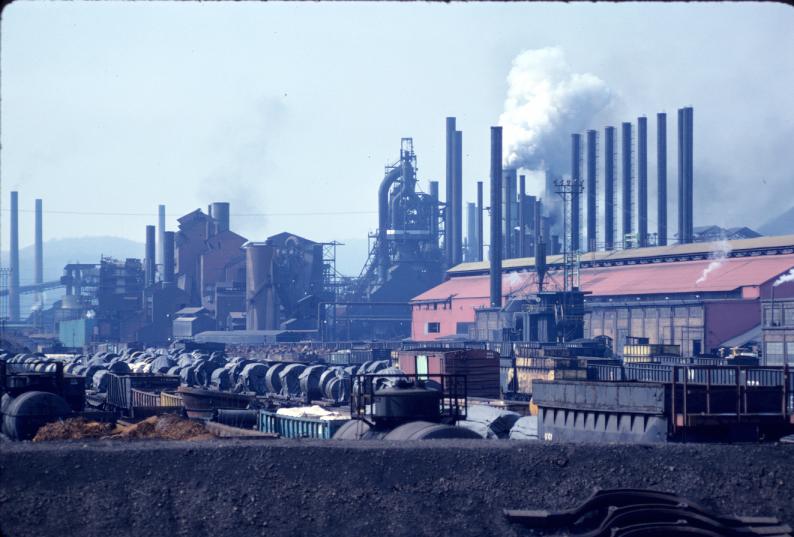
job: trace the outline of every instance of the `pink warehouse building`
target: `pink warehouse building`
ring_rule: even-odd
[[[731,241],[719,251],[717,243],[701,243],[589,253],[581,257],[580,288],[586,292],[585,337],[604,335],[611,337],[619,350],[626,336],[648,337],[651,343],[680,344],[685,354],[697,354],[721,346],[734,346],[760,340],[761,320],[761,299],[794,297],[794,282],[772,287],[776,280],[794,267],[794,235]],[[423,341],[445,338],[465,338],[488,339],[487,334],[474,334],[475,309],[489,306],[489,268],[487,262],[461,264],[449,270],[445,282],[412,299],[412,340]],[[502,281],[503,304],[512,298],[525,298],[537,291],[533,258],[506,259]],[[546,290],[561,289],[562,273],[559,255],[548,258],[549,270],[545,285]]]

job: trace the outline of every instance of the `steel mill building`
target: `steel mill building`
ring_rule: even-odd
[[[648,338],[653,343],[681,345],[682,353],[692,355],[707,352],[718,347],[742,345],[750,341],[760,341],[762,299],[794,297],[794,283],[788,282],[774,286],[776,280],[794,268],[794,235],[728,241],[720,243],[695,243],[614,251],[602,251],[585,254],[580,258],[579,286],[586,294],[584,319],[585,337],[604,335],[612,337],[618,350],[627,336]],[[475,310],[489,306],[489,266],[487,262],[461,263],[448,271],[444,282],[412,299],[412,338],[419,341],[473,337]],[[504,260],[502,280],[503,303],[508,304],[511,299],[530,298],[538,291],[533,257]],[[561,256],[552,256],[548,258],[549,271],[546,276],[544,290],[560,290],[563,281]]]

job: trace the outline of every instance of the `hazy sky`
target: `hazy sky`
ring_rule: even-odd
[[[21,209],[32,210],[34,197],[44,198],[46,238],[110,234],[143,241],[145,224],[154,223],[157,203],[168,205],[168,226],[174,230],[176,217],[216,200],[232,202],[232,228],[255,240],[287,229],[315,240],[362,238],[376,227],[376,191],[386,163],[397,158],[401,137],[414,137],[421,183],[444,177],[444,117],[457,116],[464,143],[464,201],[473,199],[476,180],[488,177],[489,128],[503,114],[511,61],[524,50],[558,46],[573,72],[593,74],[605,83],[614,99],[589,128],[649,115],[649,175],[655,177],[655,113],[668,111],[671,195],[675,185],[675,110],[684,105],[695,107],[695,224],[756,225],[794,204],[794,105],[794,8],[778,4],[531,4],[325,3],[17,2],[2,13],[2,111],[0,167],[3,210],[8,208],[8,190],[19,189]],[[32,243],[32,213],[22,213],[21,245]],[[655,186],[650,187],[651,229],[655,230]],[[3,214],[2,246],[7,249],[7,213]]]

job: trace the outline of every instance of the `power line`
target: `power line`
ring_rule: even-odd
[[[377,214],[377,211],[329,211],[325,212],[297,212],[275,213],[233,213],[229,216],[238,217],[271,217],[294,216],[334,216],[357,215]],[[72,215],[85,216],[126,216],[157,217],[159,213],[153,212],[103,212],[79,211],[44,210],[44,214]],[[19,213],[33,213],[36,211],[29,209],[19,209]],[[178,215],[172,213],[166,215],[173,217],[180,217],[190,213],[191,211]],[[0,209],[0,213],[9,213],[10,211],[6,209]]]

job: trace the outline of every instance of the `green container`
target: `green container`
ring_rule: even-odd
[[[279,415],[272,411],[261,410],[259,417],[259,431],[271,433],[276,433],[285,438],[303,438],[326,439],[331,439],[336,431],[349,420],[337,419],[339,420],[323,420],[315,418],[307,418]]]

